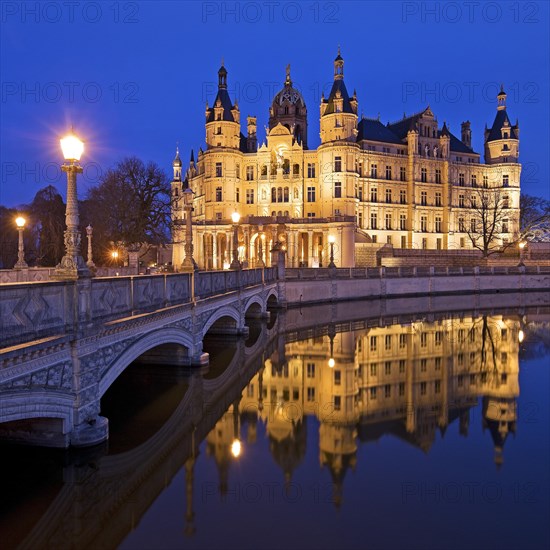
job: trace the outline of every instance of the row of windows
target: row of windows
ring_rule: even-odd
[[[307,163],[307,177],[312,178],[316,177],[316,167],[315,163]],[[254,180],[254,166],[250,165],[246,167],[246,180],[250,181]],[[215,167],[215,173],[216,177],[223,177],[223,162],[216,162]],[[334,172],[342,172],[342,164],[341,157],[335,157],[334,166]],[[378,168],[377,164],[371,164],[370,169],[370,177],[374,179],[378,179]],[[422,166],[420,176],[421,182],[428,183],[428,169]],[[385,180],[392,180],[392,166],[386,164],[385,169]],[[434,182],[440,184],[442,181],[441,169],[435,169],[434,178]],[[406,181],[406,167],[400,167],[399,172],[399,181]],[[458,186],[465,186],[465,173],[458,173]],[[472,187],[478,187],[477,174],[471,174],[470,179],[470,183]],[[508,187],[510,180],[508,174],[502,174],[502,187]],[[283,162],[283,173],[286,174],[290,173],[290,165],[288,159]],[[482,187],[489,188],[489,177],[486,175],[482,175]],[[300,175],[300,165],[296,163],[293,166],[293,175]],[[261,172],[261,176],[267,176],[268,170],[268,165],[262,165]],[[362,162],[356,165],[356,172],[362,176]],[[236,163],[236,177],[240,179],[240,165]],[[272,175],[276,175],[276,170],[274,167],[271,171]]]
[[[275,203],[280,202],[289,202],[290,198],[289,187],[273,187],[271,190],[271,202]],[[316,188],[311,186],[307,188],[307,202],[315,202],[316,198]],[[334,198],[342,198],[342,186],[341,182],[334,182]],[[246,189],[246,204],[254,204],[254,189]],[[378,203],[378,188],[370,188],[370,202]],[[420,206],[428,206],[428,196],[427,191],[421,191],[420,196]],[[438,207],[442,206],[442,193],[436,191],[434,199],[433,205]],[[385,194],[385,202],[389,204],[393,203],[393,195],[391,189],[386,189]],[[462,208],[466,208],[466,197],[463,193],[458,196],[458,207]],[[472,194],[469,198],[468,207],[477,208],[477,196]],[[223,192],[222,187],[216,187],[216,202],[222,202],[223,198]],[[405,190],[401,190],[399,197],[399,204],[407,204],[407,195]],[[507,195],[502,198],[501,204],[502,208],[506,209],[510,208],[510,199]],[[362,188],[356,188],[356,197],[362,201]],[[236,191],[236,202],[240,202],[240,197],[239,188]],[[294,189],[294,198],[298,199],[298,190]],[[178,195],[178,189],[176,188],[173,194]],[[376,217],[376,214],[371,214],[371,220],[373,215]],[[375,225],[371,228],[376,229]]]

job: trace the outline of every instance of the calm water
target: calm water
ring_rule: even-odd
[[[248,341],[209,339],[204,348],[212,354],[209,370],[191,375],[185,369],[132,364],[102,399],[102,414],[110,419],[111,440],[104,446],[77,453],[3,446],[3,486],[0,513],[0,548],[128,548],[550,548],[549,445],[550,334],[548,308],[512,309],[385,318],[376,317],[344,322],[342,315],[332,324],[300,323],[296,320],[309,311],[282,314],[267,325],[253,323]]]

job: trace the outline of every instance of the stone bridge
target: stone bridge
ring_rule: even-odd
[[[239,401],[244,388],[278,346],[284,346],[284,337],[278,336],[279,328],[277,321],[269,328],[264,322],[256,340],[249,346],[242,340],[237,342],[235,354],[227,367],[216,378],[209,378],[196,369],[190,370],[183,397],[164,425],[149,438],[134,447],[115,454],[107,453],[104,446],[78,451],[76,459],[63,468],[63,486],[51,502],[46,511],[18,547],[22,549],[53,548],[102,548],[118,546],[140,520],[151,504],[184,465],[186,470],[186,486],[181,489],[187,493],[187,528],[192,529],[193,466],[201,443],[227,409]]]
[[[247,335],[247,318],[268,316],[268,308],[275,307],[283,294],[277,275],[277,267],[236,271],[203,272],[144,276],[82,279],[69,281],[0,285],[0,438],[54,447],[83,446],[94,445],[108,438],[108,420],[99,415],[101,398],[118,376],[138,357],[155,362],[195,366],[208,365],[208,354],[203,353],[202,341],[206,334]]]

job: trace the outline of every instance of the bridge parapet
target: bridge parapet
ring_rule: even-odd
[[[192,301],[191,284],[194,277],[194,290],[197,298],[206,298],[277,280],[276,268],[265,268],[236,271],[218,271],[153,275],[83,279],[75,281],[48,281],[6,284],[0,285],[0,348],[17,345],[50,336],[89,333],[95,326],[109,321],[158,310],[166,307],[185,304]]]

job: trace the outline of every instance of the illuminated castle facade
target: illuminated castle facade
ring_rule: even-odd
[[[520,184],[519,143],[519,125],[511,123],[506,110],[506,95],[502,89],[497,98],[497,113],[492,126],[485,129],[485,164],[473,149],[470,122],[462,123],[460,139],[452,134],[444,122],[441,127],[430,108],[385,126],[380,120],[358,116],[358,95],[349,93],[344,80],[344,61],[339,52],[334,62],[334,81],[328,97],[322,97],[320,105],[320,145],[315,149],[308,149],[307,109],[303,96],[293,85],[288,65],[283,88],[276,94],[270,106],[266,142],[257,144],[257,117],[246,117],[246,136],[241,132],[241,116],[237,101],[233,102],[228,94],[227,71],[223,65],[218,72],[218,92],[212,106],[205,105],[206,148],[199,150],[196,162],[192,152],[188,168],[184,171],[178,151],[173,163],[173,265],[178,270],[184,258],[184,217],[183,192],[188,186],[193,192],[193,225],[194,257],[201,269],[222,269],[229,266],[232,256],[232,213],[240,214],[237,243],[239,260],[246,266],[269,265],[269,251],[277,241],[285,247],[288,267],[325,267],[329,260],[329,236],[333,241],[336,266],[355,266],[357,247],[389,245],[397,248],[418,249],[469,249],[482,223],[474,208],[485,201],[497,205],[500,211],[495,240],[497,247],[513,242],[518,237]]]

